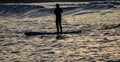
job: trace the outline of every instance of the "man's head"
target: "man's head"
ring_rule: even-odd
[[[56,4],[56,7],[59,8],[59,4]]]

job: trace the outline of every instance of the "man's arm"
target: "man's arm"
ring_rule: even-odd
[[[63,14],[63,11],[60,7],[60,9]]]

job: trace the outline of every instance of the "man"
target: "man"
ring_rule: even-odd
[[[56,8],[55,8],[54,12],[56,16],[56,22],[57,34],[59,37],[59,34],[62,34],[62,24],[61,26],[62,15],[60,14],[64,11],[60,8],[59,4],[56,4]]]

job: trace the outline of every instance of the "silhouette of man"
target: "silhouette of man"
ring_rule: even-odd
[[[59,4],[56,4],[56,8],[55,8],[54,12],[56,16],[56,22],[57,34],[59,37],[59,34],[62,34],[62,27],[61,23],[62,17],[61,19],[62,15],[60,14],[64,11],[60,8]]]

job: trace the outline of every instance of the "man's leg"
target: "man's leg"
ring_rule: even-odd
[[[60,34],[62,34],[62,29],[61,20],[61,18],[59,22]]]
[[[56,25],[57,31],[57,35],[59,35],[59,27],[57,19],[56,21]]]

